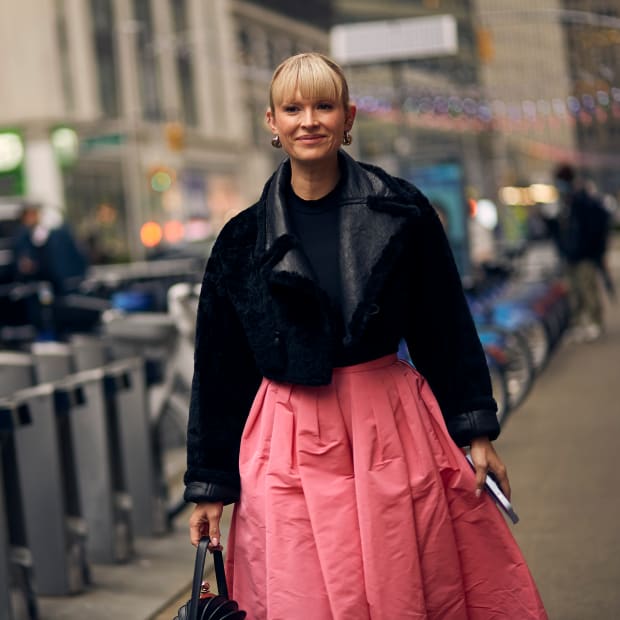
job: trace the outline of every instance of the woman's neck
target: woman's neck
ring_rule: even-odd
[[[319,165],[306,166],[297,162],[291,162],[291,185],[296,195],[305,200],[317,200],[329,194],[336,186],[340,178],[340,172],[337,160],[333,160],[327,164]]]

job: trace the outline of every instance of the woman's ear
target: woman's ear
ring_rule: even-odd
[[[275,125],[275,116],[273,112],[269,106],[266,111],[265,119],[266,119],[267,124],[272,132],[275,134],[279,133],[278,132]]]
[[[346,111],[345,118],[345,130],[350,131],[352,128],[356,115],[357,109],[355,104],[350,103]]]

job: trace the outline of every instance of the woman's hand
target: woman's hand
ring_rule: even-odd
[[[221,548],[220,543],[220,522],[223,511],[223,502],[204,502],[196,505],[189,519],[190,531],[190,538],[192,545],[197,546],[202,537],[208,535],[211,540],[209,545],[209,549]]]
[[[470,453],[476,472],[476,496],[480,495],[484,486],[485,479],[488,471],[492,472],[505,495],[509,500],[511,491],[506,468],[496,452],[490,440],[486,437],[479,437],[471,440]]]

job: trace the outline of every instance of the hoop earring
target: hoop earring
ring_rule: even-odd
[[[347,146],[351,145],[353,138],[349,130],[345,130],[343,139],[343,143],[346,147]]]
[[[278,135],[274,135],[272,139],[271,140],[271,146],[274,148],[278,148],[276,149],[282,148],[282,144]]]

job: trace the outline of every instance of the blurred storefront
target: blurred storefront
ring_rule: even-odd
[[[381,20],[439,18],[454,21],[455,48],[451,51],[421,53],[395,62],[344,62],[358,110],[352,153],[415,181],[458,168],[464,214],[471,200],[501,201],[501,189],[549,182],[556,163],[568,160],[583,166],[602,191],[616,192],[620,118],[619,59],[614,42],[620,32],[614,12],[604,0],[526,0],[513,7],[499,0],[324,0],[319,2],[231,0],[26,0],[5,4],[0,29],[0,71],[3,100],[0,115],[0,195],[26,195],[44,202],[51,210],[62,211],[98,260],[139,259],[167,245],[193,244],[212,237],[229,217],[253,201],[283,152],[272,149],[264,119],[269,81],[274,68],[285,56],[307,50],[330,51],[330,26]],[[157,235],[140,236],[144,224]]]
[[[574,122],[559,113],[560,101],[566,103],[572,92],[562,25],[557,18],[543,19],[530,16],[529,12],[541,8],[541,2],[529,0],[510,10],[498,0],[389,0],[382,4],[365,1],[336,0],[336,19],[345,24],[359,20],[397,20],[446,16],[454,17],[457,25],[457,49],[454,53],[426,54],[401,61],[399,91],[393,89],[382,101],[380,107],[400,110],[400,122],[413,128],[403,130],[415,134],[442,131],[452,140],[460,135],[469,184],[475,186],[477,195],[489,195],[488,191],[520,181],[548,181],[556,161],[576,157]],[[544,10],[559,10],[560,0],[546,0]],[[419,140],[411,151],[415,156],[420,143],[424,144],[428,140]],[[368,82],[361,90],[369,91]]]
[[[97,262],[144,258],[155,250],[211,239],[228,218],[255,200],[275,158],[264,122],[268,80],[276,63],[293,51],[327,48],[327,31],[252,3],[223,0],[26,0],[4,6],[0,37],[3,102],[0,118],[0,195],[28,195],[68,219]],[[149,235],[144,230],[160,230],[160,237]]]

